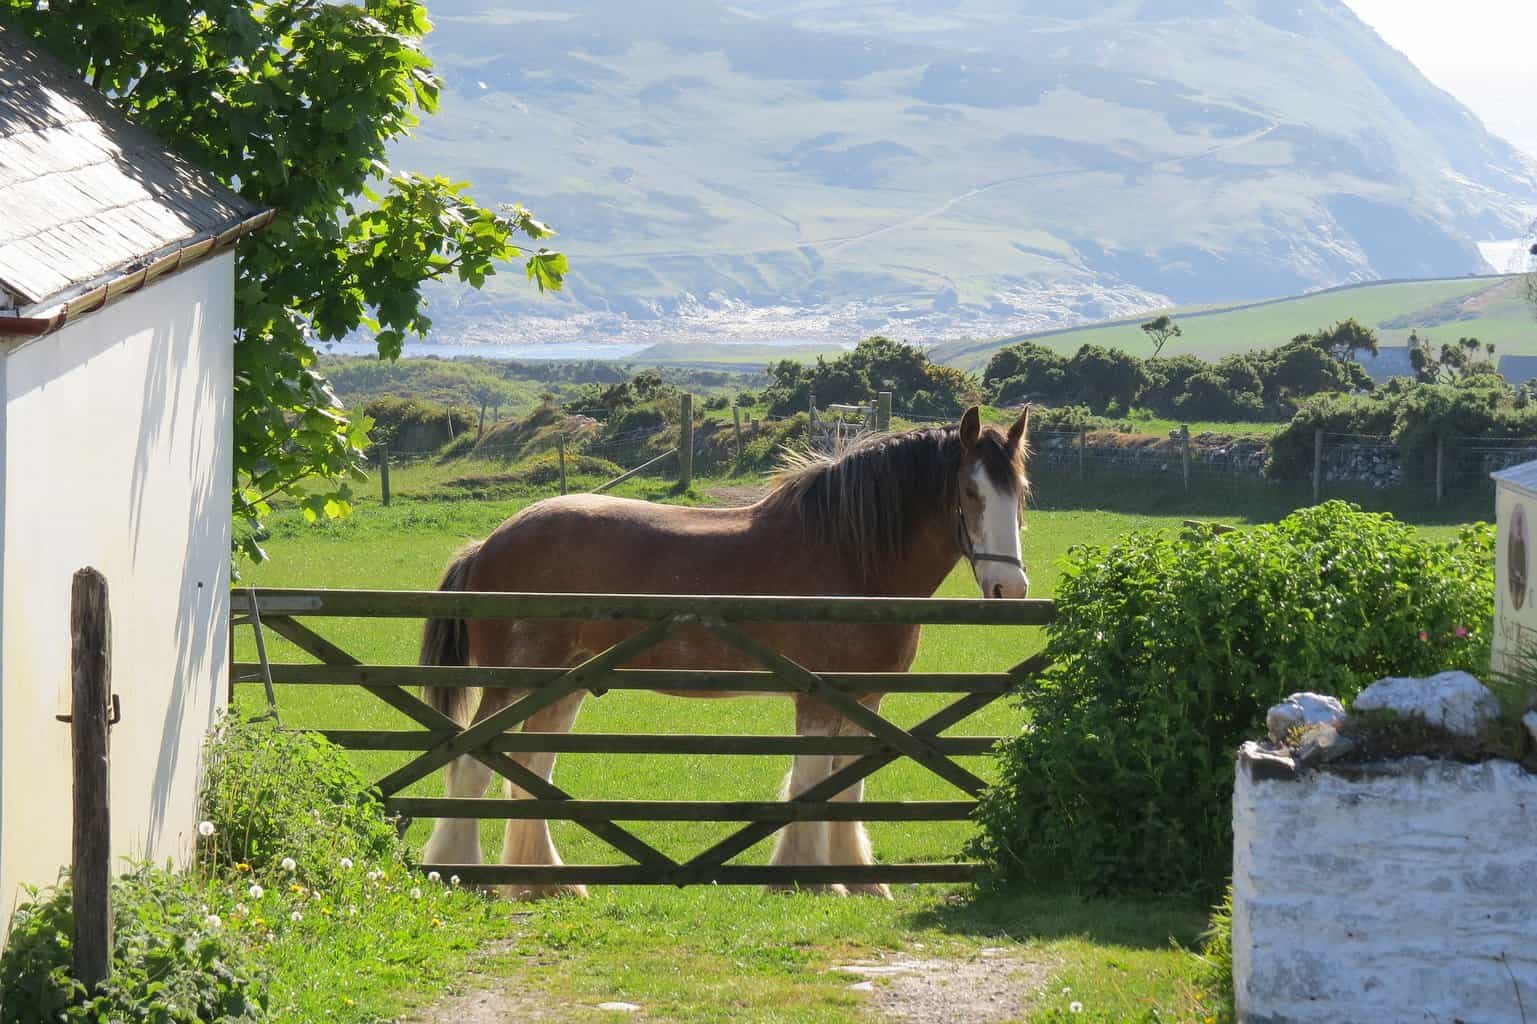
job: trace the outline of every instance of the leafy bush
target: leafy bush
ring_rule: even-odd
[[[252,1022],[266,1019],[266,983],[262,973],[239,942],[211,922],[196,890],[179,876],[147,867],[117,879],[112,888],[113,940],[111,976],[104,987],[88,999],[83,986],[71,977],[72,892],[67,880],[46,891],[33,890],[14,914],[8,945],[0,963],[0,1024],[35,1024],[42,1022],[191,1024]]]
[[[329,886],[337,881],[343,857],[356,862],[400,862],[404,856],[393,825],[385,818],[377,794],[339,748],[312,734],[278,730],[270,721],[245,720],[232,716],[219,726],[206,748],[207,771],[199,814],[218,829],[213,836],[199,839],[198,857],[201,867],[212,871],[229,870],[256,875],[277,872],[285,857],[296,862],[295,877],[314,886]]]
[[[1178,536],[1140,532],[1107,549],[1080,546],[1069,553],[1057,595],[1058,616],[1046,644],[1051,667],[1019,697],[1032,725],[1001,747],[1001,781],[987,793],[978,814],[983,831],[974,848],[1004,878],[1072,886],[1095,893],[1216,894],[1229,875],[1231,860],[1230,803],[1235,748],[1262,732],[1266,709],[1289,693],[1306,689],[1348,698],[1377,677],[1486,667],[1493,602],[1493,538],[1489,526],[1471,527],[1452,543],[1424,542],[1409,525],[1337,502],[1295,513],[1279,523],[1221,535],[1195,527]]]
[[[1350,354],[1356,349],[1375,348],[1375,335],[1352,320],[1298,337],[1276,348],[1232,355],[1210,363],[1188,354],[1142,360],[1120,351],[1085,344],[1069,359],[1035,342],[1022,342],[996,352],[983,374],[983,385],[993,404],[1011,404],[1030,399],[1047,403],[1082,403],[1099,415],[1142,408],[1161,416],[1220,420],[1276,421],[1292,414],[1301,399],[1318,394],[1370,390],[1370,378]]]
[[[930,361],[920,348],[880,336],[873,336],[860,342],[855,349],[830,361],[820,356],[811,367],[787,358],[767,367],[771,382],[761,395],[773,416],[785,416],[806,410],[813,389],[819,406],[872,401],[879,390],[890,390],[899,395],[903,409],[924,416],[958,416],[967,406],[981,399],[976,379],[969,373]]]
[[[1434,472],[1433,455],[1438,437],[1521,438],[1537,435],[1537,407],[1525,400],[1522,392],[1506,386],[1502,378],[1479,374],[1452,384],[1429,384],[1398,378],[1367,395],[1323,397],[1304,404],[1274,440],[1267,472],[1273,479],[1304,480],[1311,474],[1315,430],[1329,434],[1388,435],[1398,444],[1407,480],[1424,479]]]

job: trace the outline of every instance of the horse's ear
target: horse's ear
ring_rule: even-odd
[[[1017,447],[1027,435],[1030,413],[1030,407],[1026,405],[1020,416],[1011,427],[1007,436],[1009,447]]]
[[[974,406],[966,411],[961,420],[959,428],[960,439],[963,450],[968,452],[974,448],[980,437],[981,428],[979,408]]]

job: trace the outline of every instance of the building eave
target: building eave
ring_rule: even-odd
[[[216,234],[190,241],[136,269],[115,274],[84,292],[66,299],[45,316],[9,316],[0,311],[0,347],[51,334],[89,314],[103,309],[123,296],[134,293],[155,282],[175,274],[233,247],[239,239],[270,225],[277,211],[269,209],[245,219]]]

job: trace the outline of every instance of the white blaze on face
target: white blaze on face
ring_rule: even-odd
[[[1029,583],[1023,564],[1020,541],[1019,501],[1011,489],[998,487],[987,473],[984,466],[977,464],[972,471],[972,482],[982,500],[982,512],[979,523],[968,522],[975,554],[990,554],[1014,558],[1018,565],[984,559],[974,562],[975,574],[983,597],[1023,598],[1027,595]]]

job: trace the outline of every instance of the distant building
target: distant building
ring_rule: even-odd
[[[1537,378],[1537,356],[1500,355],[1498,363],[1498,370],[1507,382],[1513,386],[1522,384]]]
[[[1408,346],[1399,346],[1395,347],[1381,346],[1375,356],[1370,353],[1362,352],[1356,353],[1356,359],[1364,368],[1375,384],[1382,384],[1394,377],[1414,377],[1414,372],[1409,355],[1410,350]]]

